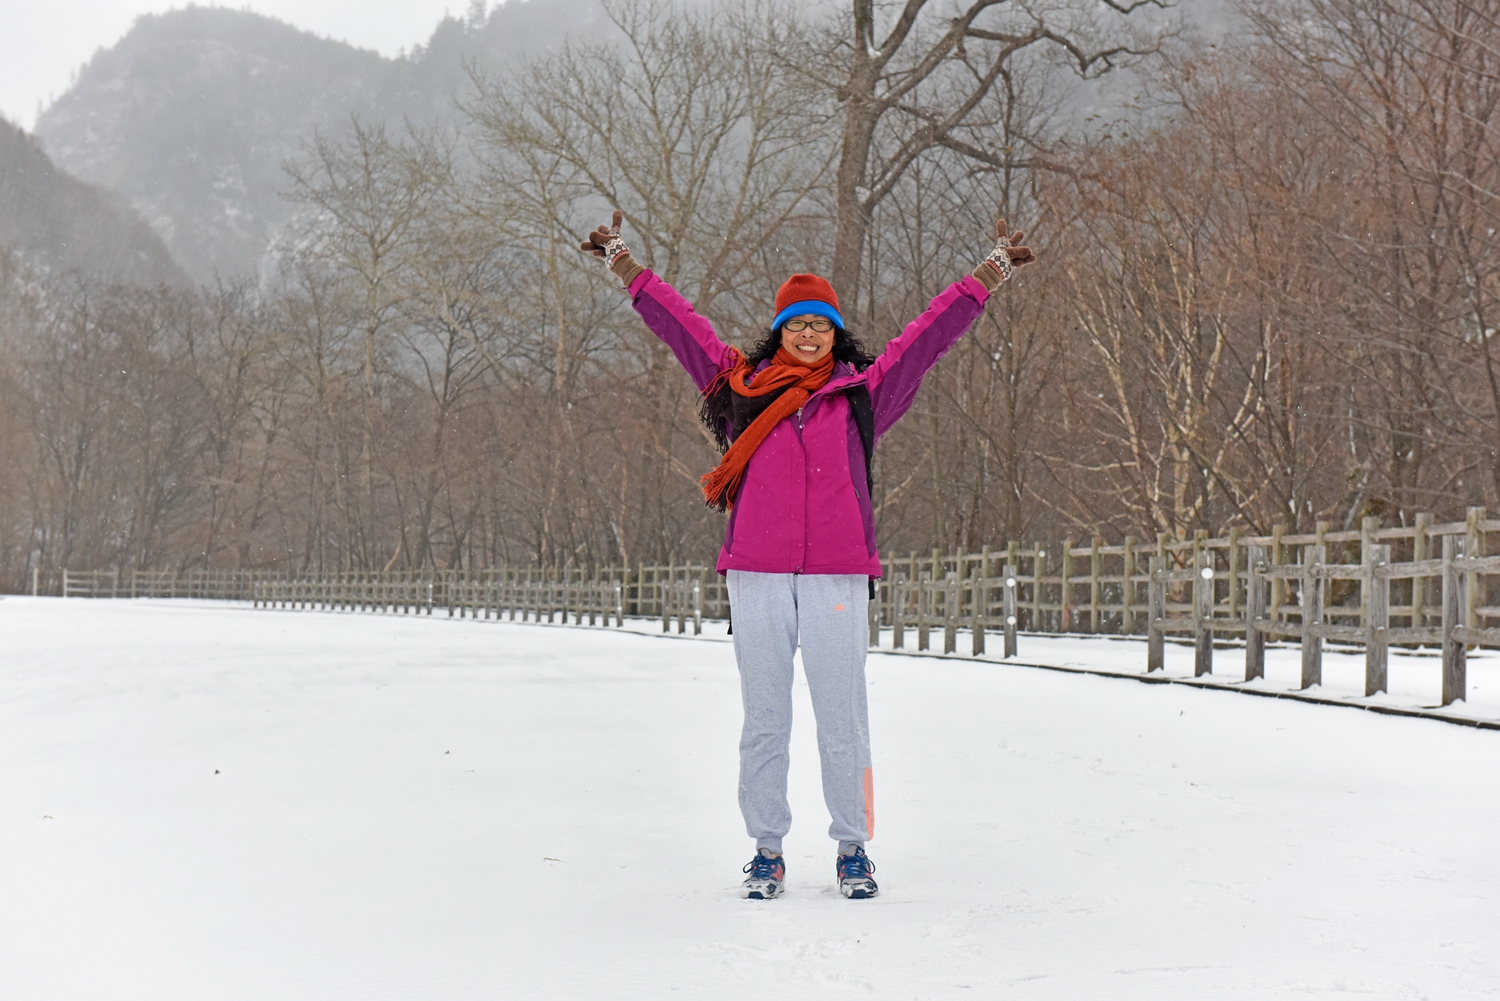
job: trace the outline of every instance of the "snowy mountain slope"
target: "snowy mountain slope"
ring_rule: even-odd
[[[441,121],[455,114],[455,99],[468,82],[465,63],[491,64],[557,43],[568,30],[585,30],[599,17],[598,0],[532,0],[497,6],[482,23],[445,18],[428,41],[404,58],[389,59],[245,10],[193,6],[141,18],[119,43],[98,53],[81,71],[75,84],[40,116],[36,131],[58,163],[84,179],[120,192],[151,224],[198,280],[253,273],[262,253],[294,210],[280,195],[288,188],[281,166],[316,129],[338,130],[354,115],[373,121]]]
[[[116,195],[79,181],[53,164],[32,136],[0,118],[0,248],[18,251],[32,262],[50,270],[82,272],[104,281],[143,284],[186,284],[186,276],[174,262],[163,243]]]
[[[749,849],[733,799],[739,690],[728,643],[612,631],[416,617],[265,611],[215,604],[6,598],[0,605],[7,655],[0,663],[0,877],[7,992],[26,998],[646,998],[1000,997],[1015,999],[1495,998],[1500,978],[1499,734],[1412,719],[990,664],[874,655],[870,665],[880,899],[852,903],[835,894],[805,689],[798,688],[787,895],[773,902],[740,901],[734,891]]]

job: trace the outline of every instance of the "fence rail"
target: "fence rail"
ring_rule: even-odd
[[[1003,636],[1004,657],[1017,654],[1017,632],[1146,634],[1148,673],[1162,669],[1167,636],[1192,638],[1197,676],[1210,672],[1216,638],[1244,638],[1246,680],[1263,677],[1267,640],[1298,640],[1302,650],[1302,687],[1320,684],[1324,642],[1353,644],[1366,649],[1366,695],[1385,691],[1390,645],[1438,645],[1443,653],[1442,704],[1465,698],[1467,647],[1500,645],[1500,556],[1487,555],[1487,539],[1500,528],[1481,508],[1470,508],[1463,522],[1438,523],[1422,512],[1407,526],[1388,528],[1367,517],[1357,530],[1335,531],[1321,523],[1314,533],[1255,536],[1233,529],[1221,537],[1133,539],[1109,546],[1096,536],[1086,547],[1067,540],[945,554],[937,550],[886,559],[868,610],[871,645],[890,629],[894,648],[930,649],[938,632],[945,652],[956,652],[960,633],[967,630],[972,655],[984,654],[990,634]],[[191,597],[251,600],[261,607],[324,608],[451,616],[619,626],[626,617],[659,618],[665,630],[701,632],[703,621],[730,617],[725,581],[706,563],[657,566],[535,567],[433,572],[355,572],[296,578],[273,573],[64,571],[63,594],[68,597]]]

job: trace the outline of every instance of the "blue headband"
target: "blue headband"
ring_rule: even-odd
[[[793,317],[805,315],[813,315],[825,317],[833,321],[838,328],[844,329],[845,325],[843,319],[838,310],[828,303],[820,300],[805,300],[793,303],[780,311],[773,320],[771,326],[773,330],[779,330],[785,321]]]

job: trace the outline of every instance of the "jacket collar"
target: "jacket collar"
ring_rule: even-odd
[[[837,392],[859,381],[861,375],[849,364],[842,361],[836,360],[828,381],[825,385],[812,393],[809,400],[815,399],[833,392]],[[758,373],[770,365],[771,359],[766,359],[757,365],[754,371]]]

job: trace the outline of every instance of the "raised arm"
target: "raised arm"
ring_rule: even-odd
[[[906,326],[902,333],[890,342],[865,374],[870,393],[877,439],[885,433],[911,406],[924,376],[972,325],[982,312],[990,295],[1012,276],[1014,269],[1031,263],[1036,259],[1030,248],[1020,245],[1024,232],[1009,233],[1005,220],[999,220],[996,227],[997,244],[972,273],[935,296],[926,311]]]
[[[635,261],[619,234],[624,213],[615,209],[610,227],[599,226],[579,248],[603,260],[631,297],[634,308],[652,332],[668,346],[701,392],[722,370],[733,367],[736,361],[733,350],[717,337],[710,322],[699,314],[672,286]]]

